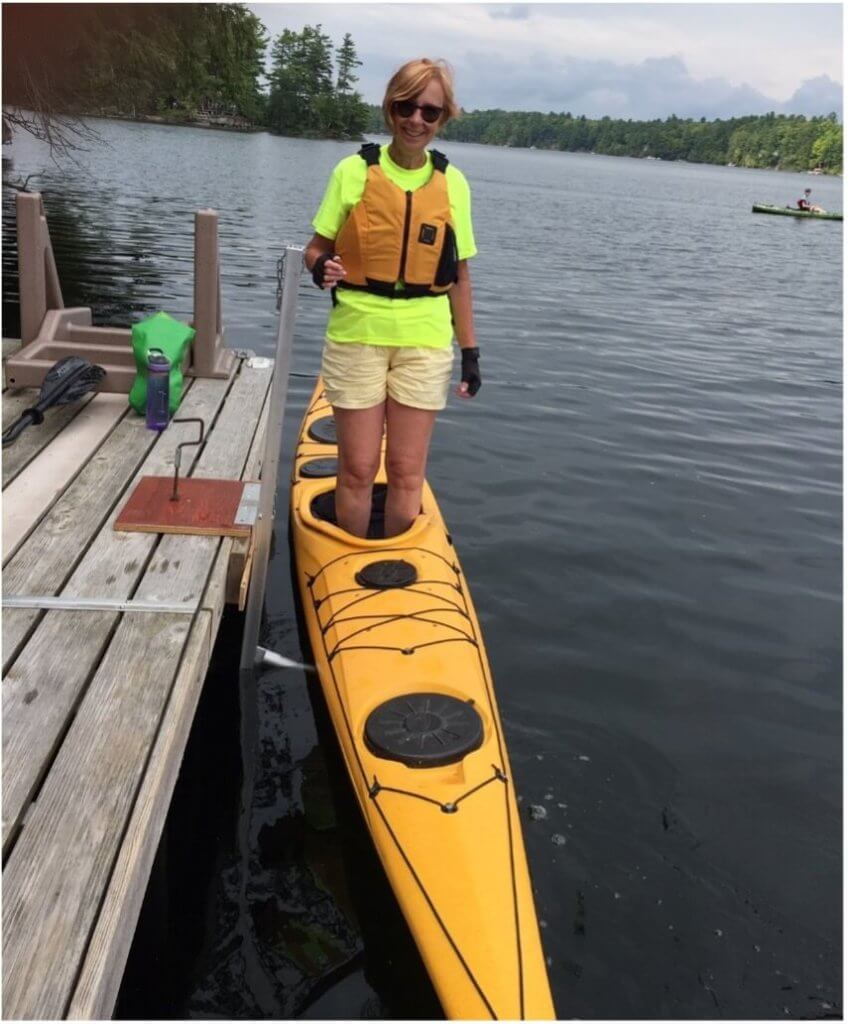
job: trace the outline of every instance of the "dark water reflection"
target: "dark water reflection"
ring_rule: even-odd
[[[473,269],[486,384],[475,403],[449,405],[436,428],[429,473],[470,580],[487,642],[522,804],[546,809],[524,828],[556,1003],[561,1017],[781,1018],[841,1015],[841,423],[842,226],[749,214],[752,201],[788,203],[811,180],[808,176],[454,145],[444,147],[471,180],[479,254]],[[317,696],[301,677],[266,671],[244,700],[249,800],[243,815],[235,625],[229,624],[206,688],[118,1009],[125,1016],[372,1018],[430,1016],[438,1012],[346,792]],[[275,333],[274,264],[284,239],[305,239],[327,172],[350,148],[333,143],[104,123],[106,147],[59,172],[32,143],[16,141],[4,169],[13,179],[40,172],[67,304],[93,304],[96,323],[129,321],[161,307],[186,318],[192,311],[192,212],[203,204],[220,209],[224,310],[229,344],[271,355]],[[267,595],[266,643],[286,655],[301,656],[285,541],[287,494],[281,482],[275,552]],[[294,365],[296,375],[317,370],[327,300],[303,279]],[[12,194],[4,189],[4,335],[15,333]],[[287,477],[292,438],[313,383],[295,375],[289,393],[280,481]],[[813,180],[817,201],[841,210],[841,180]]]

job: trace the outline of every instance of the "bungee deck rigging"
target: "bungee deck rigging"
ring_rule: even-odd
[[[292,535],[300,594],[318,673],[357,799],[379,855],[447,1016],[462,1018],[550,1018],[554,1017],[504,738],[481,634],[462,570],[430,489],[425,483],[421,514],[405,535],[381,540],[379,517],[375,517],[370,541],[352,537],[333,523],[334,433],[325,422],[330,412],[319,381],[303,421],[292,481]],[[322,475],[312,475],[310,463],[321,462]],[[386,481],[382,467],[377,486]]]

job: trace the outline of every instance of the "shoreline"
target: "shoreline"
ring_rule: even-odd
[[[126,114],[105,114],[88,112],[76,116],[91,120],[105,120],[136,124],[145,123],[174,127],[183,127],[223,131],[241,134],[259,134],[263,133],[282,138],[293,138],[318,141],[363,142],[365,137],[355,139],[307,134],[303,135],[285,135],[264,125],[230,125],[198,120],[177,120],[159,115],[147,115],[133,116]]]
[[[128,123],[146,123],[162,125],[172,127],[187,127],[208,130],[216,130],[246,134],[253,134],[270,131],[264,126],[217,123],[213,121],[190,119],[180,120],[160,115],[151,114],[132,116],[128,114],[113,114],[85,112],[77,116],[84,119],[117,121]]]
[[[593,150],[567,150],[554,147],[526,146],[511,146],[507,144],[478,142],[480,141],[439,137],[443,143],[458,143],[496,149],[521,150],[528,152],[551,153],[604,157],[616,159],[626,159],[673,164],[683,164],[691,166],[716,167],[744,170],[771,171],[792,174],[799,174],[836,179],[843,177],[843,171],[831,172],[825,169],[796,169],[777,166],[744,166],[732,163],[693,161],[682,159],[670,159],[651,155],[641,156],[637,155],[604,153]]]
[[[481,146],[494,149],[505,149],[619,158],[710,167],[722,167],[744,170],[758,170],[839,179],[843,177],[844,172],[832,172],[825,169],[813,169],[805,170],[768,166],[743,167],[732,163],[698,162],[681,159],[668,159],[651,155],[643,156],[602,153],[592,150],[564,150],[553,147],[519,146],[440,137],[441,141]],[[88,119],[117,121],[128,123],[144,123],[175,127],[185,127],[206,130],[215,130],[241,134],[258,134],[263,133],[286,138],[310,139],[314,141],[335,141],[354,142],[362,140],[340,139],[329,136],[313,136],[309,135],[287,136],[260,125],[237,125],[192,119],[178,120],[161,115],[149,114],[134,116],[127,114],[113,114],[86,112],[75,116]],[[385,135],[385,131],[373,132],[365,129],[363,136]]]

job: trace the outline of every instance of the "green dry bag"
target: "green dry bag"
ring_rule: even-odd
[[[169,411],[172,415],[178,407],[182,396],[183,379],[182,364],[188,347],[195,336],[195,330],[186,324],[173,318],[165,312],[160,312],[132,326],[132,345],[137,368],[137,374],[129,395],[129,404],[142,416],[146,411],[147,391],[148,361],[150,349],[159,349],[166,355],[171,365],[169,377]]]

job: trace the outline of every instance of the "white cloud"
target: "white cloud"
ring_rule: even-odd
[[[804,81],[789,100],[782,108],[787,113],[809,114],[836,111],[841,117],[843,110],[843,88],[825,75]]]
[[[359,88],[368,101],[379,102],[387,77],[402,61],[419,54],[446,57],[456,71],[458,97],[467,109],[502,106],[507,109],[571,110],[588,116],[663,117],[673,112],[681,116],[726,116],[786,109],[794,112],[823,113],[841,109],[842,12],[839,4],[450,4],[332,4],[251,5],[273,34],[319,22],[337,43],[350,30],[362,61]]]
[[[469,95],[462,97],[466,109],[485,107],[491,108],[566,111],[591,117],[609,116],[638,119],[663,118],[673,113],[681,117],[727,117],[742,113],[760,113],[784,109],[783,105],[745,84],[737,86],[720,77],[699,80],[690,75],[684,62],[678,57],[650,58],[637,64],[623,64],[608,60],[573,58],[555,61],[543,53],[536,53],[532,61],[519,60],[505,64],[485,50],[466,55],[465,69],[474,86]],[[793,97],[792,111],[826,113],[832,109],[841,109],[833,101],[839,90],[834,84],[820,79],[807,94]],[[817,101],[826,97],[820,110]]]

